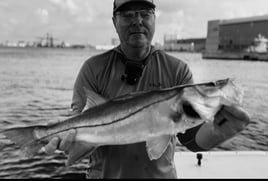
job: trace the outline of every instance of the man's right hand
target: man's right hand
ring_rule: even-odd
[[[72,129],[67,132],[65,137],[61,139],[59,136],[53,137],[45,147],[44,145],[44,152],[49,155],[50,155],[54,154],[56,150],[58,150],[62,151],[66,154],[68,154],[70,149],[72,146],[73,145],[76,134],[76,129]]]
[[[75,137],[77,132],[76,129],[71,129],[66,133],[64,137],[60,136],[62,137],[57,136],[53,137],[49,142],[49,143],[42,148],[42,151],[49,155],[50,155],[54,154],[56,150],[62,151],[66,154],[68,154],[70,149],[72,146],[74,142]],[[50,121],[49,123],[48,121],[48,126],[59,122],[60,121]]]

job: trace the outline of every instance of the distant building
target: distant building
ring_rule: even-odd
[[[8,41],[7,40],[4,44],[5,47],[16,47],[17,45],[17,43]]]
[[[267,59],[268,55],[259,55],[259,53],[267,53],[268,23],[268,14],[263,16],[257,16],[245,18],[232,19],[228,20],[213,20],[208,22],[208,27],[205,51],[203,55],[204,58],[210,58],[245,59]]]
[[[205,45],[206,39],[204,38],[197,38],[181,39],[177,39],[176,35],[165,35],[164,38],[164,47],[163,45],[164,50],[169,51],[176,51],[197,52],[201,52],[205,50]]]
[[[22,40],[18,41],[18,42],[16,46],[19,47],[26,47],[27,45],[27,43],[25,41]]]

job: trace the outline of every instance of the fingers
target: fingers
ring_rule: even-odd
[[[215,116],[214,123],[214,125],[219,126],[221,126],[225,121],[225,116],[224,118],[222,111],[223,111],[223,107]]]
[[[76,131],[77,133],[76,129],[73,129],[67,132],[69,133],[66,135],[67,136],[63,138],[59,145],[59,149],[64,151],[67,155],[72,146],[76,135]]]
[[[230,124],[238,131],[240,131],[246,127],[249,123],[250,122],[250,118],[247,112],[240,107],[225,107],[222,112],[226,119],[229,120],[230,120]]]
[[[217,128],[223,134],[228,137],[230,137],[243,130],[249,124],[250,120],[248,113],[245,111],[240,107],[228,106],[224,106],[218,113],[215,117],[214,124],[215,128]]]
[[[247,124],[248,123],[250,122],[250,118],[248,113],[241,107],[228,106],[224,106],[223,111],[223,113],[230,117],[234,117],[233,118],[241,121]]]
[[[46,153],[46,154],[50,155],[54,154],[56,150],[60,150],[65,152],[67,155],[72,146],[76,135],[76,131],[77,130],[73,129],[69,131],[68,130],[67,136],[62,139],[61,139],[58,137],[54,137],[50,140],[48,144],[41,149],[41,151]]]
[[[60,138],[59,137],[56,137],[52,138],[48,144],[44,147],[43,146],[43,150],[46,154],[50,155],[55,154],[53,153],[57,150],[60,140]]]

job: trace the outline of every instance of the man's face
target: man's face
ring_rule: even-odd
[[[141,48],[150,46],[155,30],[155,16],[154,11],[153,9],[145,8],[144,6],[140,5],[133,5],[130,7],[124,8],[124,10],[119,12],[120,13],[115,13],[114,17],[113,18],[113,22],[120,39],[121,43],[121,45],[125,46],[129,46],[133,48]]]

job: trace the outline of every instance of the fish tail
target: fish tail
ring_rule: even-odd
[[[28,157],[36,155],[43,145],[39,139],[38,140],[34,134],[34,130],[35,128],[36,130],[37,126],[31,126],[33,127],[17,128],[13,128],[3,131],[2,134],[3,134],[9,139],[16,144],[20,146],[23,152]]]

